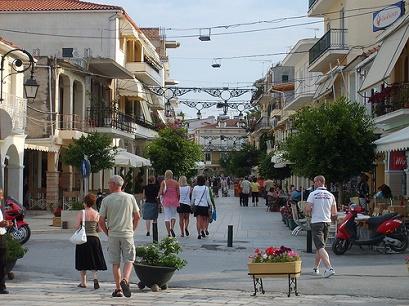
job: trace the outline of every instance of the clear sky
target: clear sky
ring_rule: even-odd
[[[169,29],[201,28],[206,29],[213,26],[272,20],[277,21],[246,26],[239,26],[226,29],[215,29],[210,33],[228,33],[240,31],[269,28],[308,22],[318,20],[313,18],[294,19],[281,21],[277,20],[285,17],[306,16],[308,8],[308,0],[168,0],[103,0],[94,2],[122,6],[140,27],[162,27],[166,29],[166,36],[168,40],[177,40],[182,44],[178,49],[168,49],[171,71],[171,78],[179,81],[179,87],[249,87],[257,79],[261,78],[269,67],[283,59],[285,55],[231,59],[222,59],[216,62],[222,64],[220,68],[211,68],[214,58],[287,52],[299,39],[323,35],[321,23],[288,28],[238,34],[220,35],[211,36],[211,41],[203,42],[196,37],[187,38],[179,36],[190,35],[198,35],[200,30],[178,31]],[[215,100],[211,96],[200,94],[188,94],[182,98],[191,99],[200,99]],[[182,110],[190,117],[195,117],[196,111],[183,106]],[[213,108],[206,111],[204,115],[216,115],[221,111]],[[245,95],[239,99],[249,99],[249,95]],[[207,33],[208,29],[201,32]],[[320,29],[315,32],[314,28]]]

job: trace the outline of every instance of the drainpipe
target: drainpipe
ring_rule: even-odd
[[[53,99],[52,98],[52,75],[52,67],[49,65],[36,65],[36,68],[47,68],[48,70],[48,78],[49,96],[49,105],[50,111],[49,109],[50,117],[51,135],[52,136],[54,136],[54,127],[52,115],[53,111],[52,104]]]

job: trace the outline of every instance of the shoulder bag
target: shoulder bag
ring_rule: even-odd
[[[194,214],[195,213],[197,209],[196,209],[198,205],[197,204],[196,206],[194,202],[191,206],[191,210]],[[206,186],[204,191],[205,192],[203,192],[201,197],[199,201],[197,202],[200,203],[203,197],[207,190],[207,188]]]
[[[85,228],[85,210],[82,210],[82,220],[80,228],[74,232],[74,233],[70,238],[70,242],[72,242],[74,244],[79,245],[87,242],[87,238]]]

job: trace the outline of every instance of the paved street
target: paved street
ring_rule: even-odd
[[[85,304],[94,305],[167,305],[171,304],[186,305],[220,305],[224,304],[243,305],[255,304],[266,305],[296,305],[302,303],[308,305],[326,304],[345,305],[351,304],[370,305],[409,305],[408,274],[403,258],[406,254],[392,254],[388,255],[355,249],[343,256],[336,256],[330,253],[337,275],[327,280],[310,274],[314,255],[305,253],[305,233],[293,238],[281,220],[279,213],[266,213],[263,199],[260,207],[240,207],[236,198],[217,198],[218,211],[218,220],[211,225],[209,238],[198,240],[194,232],[194,221],[190,227],[191,237],[178,238],[183,247],[183,257],[187,259],[188,265],[180,271],[176,272],[169,285],[171,289],[157,293],[138,290],[134,284],[132,299],[112,299],[110,295],[113,288],[111,270],[100,273],[101,289],[97,291],[77,288],[79,274],[74,269],[74,247],[67,241],[72,231],[50,227],[52,216],[44,213],[36,214],[32,212],[28,220],[33,227],[32,239],[26,244],[30,252],[14,267],[15,279],[7,284],[12,294],[0,298],[9,305],[81,305]],[[251,298],[252,282],[247,273],[246,260],[256,247],[265,247],[270,245],[278,246],[285,245],[300,251],[303,262],[303,272],[299,280],[300,296],[287,298],[285,294],[286,290],[286,280],[282,278],[265,279],[266,295]],[[151,242],[151,237],[146,237],[144,224],[142,221],[135,236],[137,243]],[[227,248],[227,227],[230,223],[234,228],[234,248]],[[164,237],[164,226],[161,214],[159,223],[160,237]],[[102,237],[103,246],[106,250],[106,238]],[[136,283],[137,279],[134,273],[132,282]]]

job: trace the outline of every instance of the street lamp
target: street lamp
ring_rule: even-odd
[[[34,60],[31,54],[27,51],[23,49],[16,48],[9,51],[2,56],[0,66],[0,103],[4,102],[3,95],[3,87],[4,79],[9,76],[13,74],[23,73],[31,68],[31,75],[29,79],[24,83],[24,89],[27,99],[35,99],[37,94],[39,85],[38,84],[34,77]],[[4,69],[6,57],[15,52],[21,52],[27,55],[29,59],[29,65],[21,70],[16,69],[23,66],[23,63],[21,59],[15,59],[10,67],[15,71],[3,77]]]

